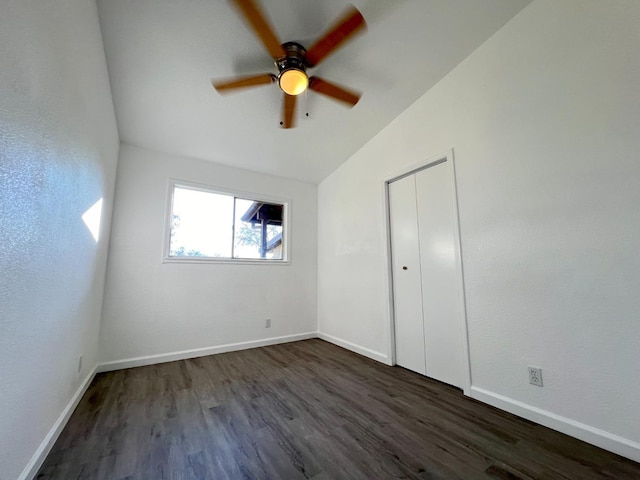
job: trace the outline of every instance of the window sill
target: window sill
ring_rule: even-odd
[[[164,257],[161,263],[184,264],[223,264],[246,265],[260,265],[283,266],[287,266],[292,263],[288,260],[271,260],[267,259],[263,260],[253,259],[239,259],[223,258],[201,257]]]

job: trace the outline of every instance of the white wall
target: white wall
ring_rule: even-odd
[[[10,0],[2,2],[0,20],[0,197],[0,479],[9,480],[35,473],[29,468],[42,459],[35,451],[47,445],[44,437],[55,431],[55,425],[77,390],[96,364],[99,327],[113,191],[119,144],[96,8],[94,1],[72,0],[53,2]],[[100,198],[105,198],[101,237],[97,245],[80,216]],[[84,355],[82,371],[77,372],[78,355]]]
[[[122,144],[120,156],[101,336],[101,360],[122,365],[121,360],[172,353],[313,332],[317,330],[317,189],[315,185],[269,176],[198,160],[169,156]],[[290,199],[292,212],[290,265],[185,264],[162,263],[169,178]],[[265,318],[272,318],[272,327],[267,330],[264,326]]]
[[[474,396],[584,438],[640,460],[638,356],[640,341],[640,257],[637,250],[640,240],[640,87],[640,3],[635,0],[536,0],[319,186],[319,329],[323,333],[376,352],[383,358],[389,354],[384,215],[382,205],[382,182],[389,174],[454,147],[457,170],[460,218]],[[544,388],[528,385],[527,364],[543,368]]]

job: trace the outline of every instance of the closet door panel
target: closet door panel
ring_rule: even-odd
[[[396,349],[396,364],[422,374],[426,374],[425,361],[424,328],[423,319],[419,243],[416,199],[415,176],[411,175],[389,184],[389,201],[392,253],[392,275],[394,298],[395,337]]]
[[[458,386],[463,385],[463,348],[460,321],[461,312],[458,281],[457,248],[455,224],[457,217],[454,206],[454,188],[451,164],[445,162],[415,173],[420,256],[421,262],[422,301],[424,321],[424,337],[427,375],[438,380]]]

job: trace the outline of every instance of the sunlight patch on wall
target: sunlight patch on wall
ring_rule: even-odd
[[[103,198],[101,198],[93,205],[82,215],[82,219],[94,238],[97,244],[99,238],[102,210]]]

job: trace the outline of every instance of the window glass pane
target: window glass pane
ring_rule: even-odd
[[[236,198],[234,244],[234,258],[249,258],[282,259],[283,255],[282,235],[283,205]]]
[[[233,223],[233,204],[234,198],[231,196],[178,187],[174,189],[171,227],[170,256],[223,257],[231,258],[231,238]]]

